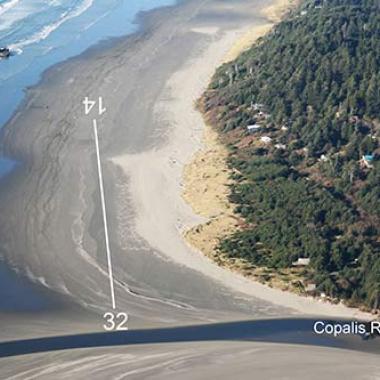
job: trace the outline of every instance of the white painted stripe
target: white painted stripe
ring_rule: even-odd
[[[101,164],[100,157],[98,135],[97,120],[93,119],[93,125],[95,142],[97,158],[98,173],[101,202],[103,218],[104,229],[106,250],[107,256],[108,270],[110,286],[111,294],[112,308],[115,309],[116,307],[114,288],[113,274],[112,267],[111,254],[109,242],[108,228],[107,221],[106,208],[104,192],[103,179]]]

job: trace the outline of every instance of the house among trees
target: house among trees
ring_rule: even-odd
[[[291,264],[294,266],[299,267],[308,266],[310,263],[310,258],[297,258],[299,259]]]
[[[271,143],[272,139],[272,138],[268,136],[264,136],[260,138],[260,141],[267,144]]]
[[[316,294],[317,286],[315,283],[310,283],[305,286],[305,292],[311,295],[315,295]]]
[[[252,134],[258,131],[262,128],[262,126],[258,124],[252,124],[254,125],[249,125],[248,124],[247,129],[250,134]]]
[[[255,103],[251,102],[251,106],[254,110],[258,111],[264,107],[264,105],[259,103]]]
[[[258,114],[259,117],[263,119],[266,119],[270,116],[268,114],[262,111],[259,111]]]
[[[360,161],[361,166],[364,168],[369,168],[369,169],[373,168],[374,155],[372,154],[368,155],[363,155],[361,160]]]
[[[360,120],[359,116],[355,115],[351,116],[350,115],[349,122],[353,124],[354,124],[359,122]]]

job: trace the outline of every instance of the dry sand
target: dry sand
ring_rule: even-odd
[[[266,18],[267,22],[266,24],[255,26],[245,31],[240,35],[224,58],[226,62],[234,60],[240,54],[244,51],[250,48],[255,41],[266,34],[273,26],[275,23],[279,22],[289,9],[297,5],[299,0],[275,0],[272,4],[266,7],[259,13]]]

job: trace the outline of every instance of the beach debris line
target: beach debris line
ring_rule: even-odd
[[[108,226],[103,177],[100,154],[98,128],[98,121],[95,117],[92,121],[96,155],[98,174],[98,178],[102,212],[104,233],[107,261],[109,282],[111,299],[112,311],[106,312],[103,316],[105,322],[103,325],[104,330],[109,331],[124,331],[128,330],[127,324],[129,317],[127,313],[123,312],[115,312],[116,308],[116,301],[114,287],[114,283],[111,252],[109,240]],[[97,104],[97,112],[98,116],[102,116],[107,110],[103,103],[103,99],[100,95],[96,101],[92,100],[88,97],[84,98],[83,103],[85,110],[85,115],[90,115],[91,112],[95,111],[95,107]]]

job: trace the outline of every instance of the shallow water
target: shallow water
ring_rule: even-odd
[[[39,286],[33,284],[29,281],[7,267],[6,264],[0,261],[0,312],[23,312],[38,311],[52,307],[52,302],[51,297],[48,297]]]
[[[51,66],[81,53],[90,47],[109,38],[131,34],[137,29],[136,18],[139,12],[173,4],[176,0],[29,0],[0,0],[0,47],[9,47],[13,54],[11,58],[0,60],[0,127],[6,123],[22,100],[26,89],[38,82],[43,72]],[[23,311],[40,310],[49,306],[52,302],[41,293],[39,288],[9,269],[5,264],[0,261],[0,312],[9,311]],[[0,157],[0,179],[10,173],[17,163],[4,157]]]
[[[38,82],[42,73],[51,66],[81,53],[90,47],[109,38],[131,34],[137,30],[136,17],[140,12],[150,10],[155,8],[174,4],[176,0],[37,0],[0,0],[0,47],[9,47],[13,54],[11,58],[0,60],[0,127],[6,123],[22,100],[26,89]],[[0,178],[9,173],[15,163],[0,157]]]
[[[91,46],[108,38],[130,34],[136,30],[136,17],[139,12],[159,7],[173,4],[176,0],[22,0],[0,0],[0,47],[8,46],[14,54],[10,59],[0,60],[0,125],[4,124],[12,114],[23,97],[24,91],[27,87],[37,83],[41,73],[49,67],[68,58],[79,54]]]

